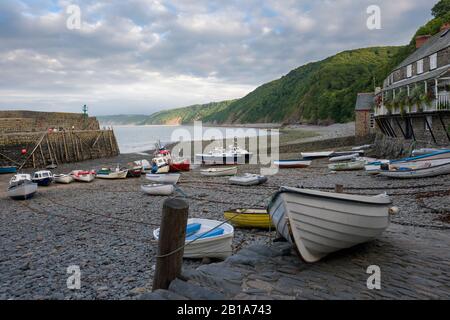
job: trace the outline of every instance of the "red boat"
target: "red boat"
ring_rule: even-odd
[[[173,172],[188,171],[190,170],[190,164],[189,160],[186,159],[181,161],[176,162],[172,161],[170,164],[170,168],[169,172]]]

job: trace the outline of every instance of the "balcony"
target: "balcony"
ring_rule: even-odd
[[[450,93],[440,93],[430,106],[429,106],[424,103],[420,109],[417,105],[412,105],[409,109],[407,108],[405,109],[408,114],[422,112],[428,112],[450,111]],[[390,111],[383,105],[379,106],[381,107],[376,107],[374,114],[376,116],[391,115],[397,115],[401,113],[400,108],[394,108]]]
[[[450,94],[448,93],[442,93],[438,94],[435,104],[436,108],[436,111],[450,110]]]

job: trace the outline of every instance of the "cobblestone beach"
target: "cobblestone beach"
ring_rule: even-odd
[[[91,184],[76,183],[41,187],[34,198],[25,202],[9,200],[5,192],[10,175],[0,175],[0,299],[121,299],[166,298],[309,299],[370,299],[374,298],[413,299],[450,298],[450,180],[448,176],[406,181],[367,176],[363,171],[330,174],[326,160],[319,160],[309,169],[286,169],[273,176],[263,186],[243,187],[229,185],[227,177],[202,177],[198,167],[182,175],[178,186],[187,197],[190,207],[189,216],[223,220],[223,210],[241,207],[264,206],[265,200],[281,186],[300,186],[328,191],[333,190],[336,184],[342,184],[346,193],[373,195],[386,192],[400,209],[399,213],[392,217],[390,227],[379,239],[332,255],[316,264],[304,264],[287,243],[273,241],[276,237],[275,231],[248,230],[236,229],[233,243],[234,255],[223,262],[204,264],[198,260],[184,260],[184,280],[173,281],[170,291],[161,291],[151,294],[157,244],[152,239],[152,231],[159,226],[164,198],[144,195],[139,189],[145,177],[111,181],[97,179]],[[91,169],[140,159],[144,156],[129,154],[113,158],[60,166],[54,173],[67,172],[73,169]],[[381,269],[381,290],[368,290],[366,286],[367,275],[366,270],[369,265],[378,265]],[[81,290],[67,289],[67,268],[71,265],[79,265],[81,270]],[[239,173],[260,171],[255,165],[239,166]],[[282,158],[293,158],[299,156],[286,154]]]

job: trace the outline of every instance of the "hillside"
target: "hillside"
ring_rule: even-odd
[[[141,125],[143,124],[143,120],[149,116],[146,115],[111,115],[107,116],[96,116],[97,120],[99,121],[101,125]]]
[[[213,115],[221,112],[229,107],[231,103],[235,102],[235,100],[229,100],[227,101],[217,102],[213,102],[205,104],[199,104],[186,107],[162,111],[153,114],[147,117],[143,122],[143,124],[151,125],[152,124],[184,124],[191,123],[197,120],[202,120]]]
[[[241,99],[190,106],[157,112],[145,118],[139,118],[139,124],[184,124],[199,120],[208,123],[224,124],[229,123],[271,123],[307,122],[311,123],[332,122],[347,122],[353,119],[355,101],[358,92],[373,91],[374,85],[380,85],[396,60],[401,61],[403,55],[407,53],[406,47],[375,47],[362,49],[346,51],[318,62],[310,63],[293,70],[279,79],[262,85]],[[131,120],[135,117],[131,116],[120,120],[123,122]],[[101,122],[104,117],[98,117]]]
[[[396,56],[403,47],[376,47],[343,52],[322,61],[311,63],[296,69],[279,79],[268,83],[261,86],[243,98],[236,101],[222,111],[204,118],[205,122],[231,123],[282,122],[308,122],[315,123],[324,121],[335,122],[344,122],[352,120],[355,101],[358,92],[373,91],[374,84],[379,85],[386,76],[386,66],[392,58]]]

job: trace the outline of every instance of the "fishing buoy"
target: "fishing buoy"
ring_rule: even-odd
[[[22,155],[24,155],[28,152],[27,151],[26,149],[22,149],[21,152]]]

